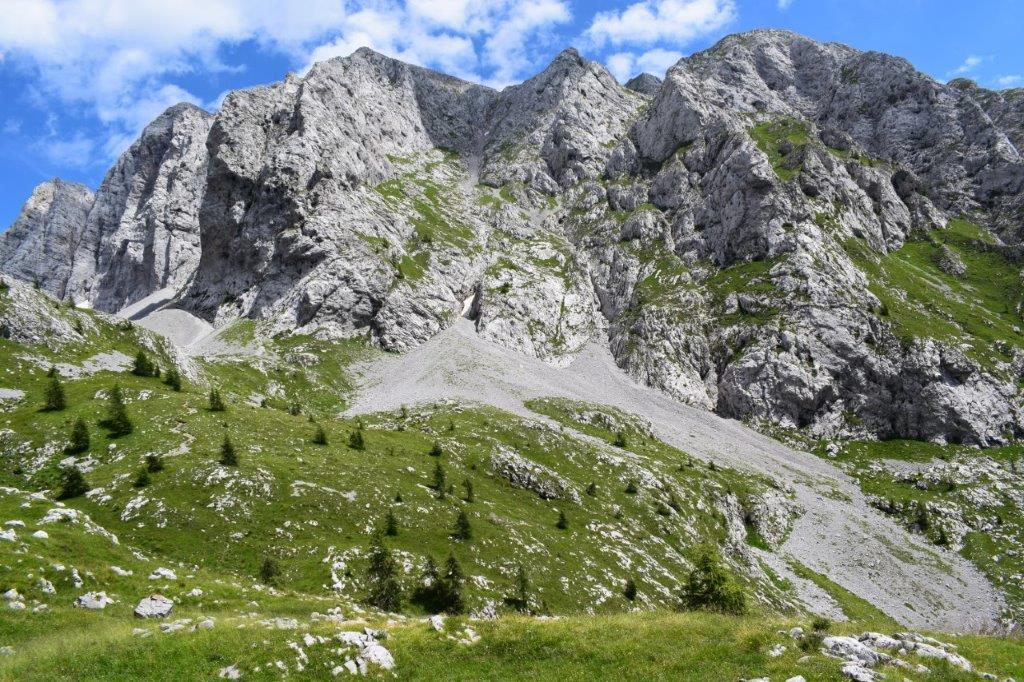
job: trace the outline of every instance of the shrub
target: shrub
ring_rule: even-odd
[[[278,562],[275,558],[269,556],[265,556],[261,563],[259,571],[259,578],[262,583],[271,586],[277,585],[282,574],[282,571]]]
[[[635,582],[632,578],[627,578],[623,591],[623,596],[631,602],[635,601],[637,594],[637,588]]]
[[[133,425],[127,413],[122,392],[119,385],[115,384],[108,393],[107,416],[98,423],[107,430],[109,438],[117,438],[130,434],[133,429]]]
[[[442,456],[443,450],[439,442],[435,440],[432,445],[431,449],[428,453],[429,455],[434,457],[438,457]]]
[[[456,519],[455,528],[453,535],[457,539],[463,541],[468,541],[472,539],[472,527],[468,515],[464,509],[460,509]]]
[[[362,428],[358,428],[350,433],[348,444],[350,448],[357,450],[365,450],[365,442]]]
[[[297,416],[301,414],[301,407],[298,403],[294,402],[290,404],[288,412],[292,416]]]
[[[88,450],[90,445],[90,435],[85,421],[80,416],[75,421],[70,434],[70,442],[64,449],[65,454],[72,455],[79,454]]]
[[[468,503],[473,503],[475,499],[473,486],[472,482],[469,478],[463,479],[462,485],[465,491],[464,500]]]
[[[397,564],[390,551],[384,544],[380,536],[376,536],[369,555],[369,563],[367,571],[367,577],[370,587],[366,600],[369,605],[386,611],[395,612],[401,610],[402,600],[402,592],[397,577],[398,573]]]
[[[219,463],[225,466],[238,466],[238,457],[234,446],[228,435],[225,435],[220,450],[220,456]]]
[[[746,612],[746,597],[741,587],[725,567],[717,549],[710,545],[701,545],[697,550],[693,569],[689,572],[681,597],[682,607],[689,609],[698,609],[733,614],[742,614]]]
[[[44,402],[43,411],[59,411],[65,409],[67,405],[65,393],[61,381],[57,376],[53,376],[48,383],[44,393]]]
[[[638,494],[638,487],[636,481],[631,479],[629,480],[625,489],[625,493],[632,495]]]
[[[175,366],[171,365],[165,374],[164,379],[164,384],[168,386],[175,391],[181,391],[182,385],[181,375]]]
[[[88,492],[90,488],[80,470],[77,467],[72,466],[63,468],[61,476],[60,487],[56,499],[61,501],[79,497]]]
[[[617,431],[613,443],[617,447],[626,448],[628,444],[624,431]]]
[[[145,459],[147,471],[151,473],[158,473],[164,469],[164,465],[162,457],[151,453],[146,455]]]
[[[586,489],[586,494],[589,496],[596,496],[597,492],[597,487],[595,482],[591,482]]]
[[[211,388],[209,395],[209,403],[208,410],[215,412],[222,412],[226,410],[226,406],[218,388]]]
[[[556,523],[556,528],[563,530],[568,529],[569,525],[567,517],[564,510],[560,510],[558,519]]]

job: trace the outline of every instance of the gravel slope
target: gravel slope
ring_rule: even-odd
[[[567,368],[555,368],[533,358],[517,355],[477,337],[470,321],[463,320],[405,355],[387,357],[357,368],[360,388],[349,411],[356,414],[396,408],[403,404],[452,398],[490,404],[521,415],[535,416],[521,404],[530,397],[561,396],[611,405],[649,419],[660,439],[693,454],[729,466],[772,475],[792,485],[803,512],[781,551],[861,597],[909,627],[959,632],[996,628],[1003,600],[976,568],[957,555],[937,549],[868,507],[855,483],[826,461],[794,450],[733,421],[679,403],[654,390],[638,386],[618,369],[606,350],[593,345]],[[813,603],[821,594],[808,589],[801,597]],[[835,604],[819,603],[819,610],[830,611]]]

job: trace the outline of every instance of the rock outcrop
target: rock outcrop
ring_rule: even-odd
[[[710,49],[683,59],[660,80],[645,73],[621,87],[603,67],[567,49],[537,76],[500,92],[397,61],[366,49],[316,65],[304,76],[228,95],[216,117],[181,104],[153,123],[107,176],[83,224],[66,198],[55,212],[42,189],[2,245],[0,265],[21,278],[38,277],[40,265],[22,257],[32,240],[64,255],[48,290],[112,311],[162,288],[179,292],[176,304],[220,326],[243,316],[267,320],[272,331],[366,337],[390,351],[412,348],[466,315],[483,337],[555,364],[567,364],[589,341],[607,342],[620,366],[644,383],[727,416],[807,430],[812,436],[900,436],[988,445],[1024,431],[1017,375],[1024,353],[1017,263],[1024,219],[1021,98],[1016,91],[990,92],[965,81],[940,84],[896,57],[811,40],[785,31],[763,30],[727,37]]]

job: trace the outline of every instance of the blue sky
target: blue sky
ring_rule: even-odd
[[[940,81],[963,75],[991,88],[1024,86],[1024,3],[1019,0],[547,0],[191,0],[0,0],[0,230],[7,228],[36,183],[57,176],[96,187],[117,155],[126,148],[145,124],[170,105],[184,99],[214,110],[225,91],[278,80],[289,71],[303,72],[313,62],[367,45],[397,57],[498,87],[516,82],[540,70],[562,48],[573,44],[587,56],[604,63],[622,80],[644,69],[660,74],[680,57],[709,46],[726,34],[761,27],[785,27],[814,38],[901,55]]]

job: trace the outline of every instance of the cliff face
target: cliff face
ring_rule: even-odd
[[[604,68],[566,49],[540,75],[500,93],[364,50],[316,65],[306,76],[228,95],[216,117],[182,105],[157,119],[109,173],[94,201],[56,202],[40,187],[0,247],[0,265],[19,278],[38,276],[42,267],[24,256],[33,240],[65,255],[47,290],[113,311],[162,288],[178,291],[178,304],[218,324],[243,316],[270,320],[274,329],[332,335],[367,334],[383,347],[400,351],[419,344],[463,314],[475,320],[478,334],[552,363],[565,365],[589,342],[609,343],[618,363],[638,379],[681,399],[731,416],[808,429],[814,435],[900,436],[991,444],[1024,430],[1017,385],[1023,357],[1019,247],[1024,225],[1021,98],[960,81],[940,85],[902,60],[772,30],[727,37],[712,49],[681,60],[661,81],[644,75],[620,87]]]

